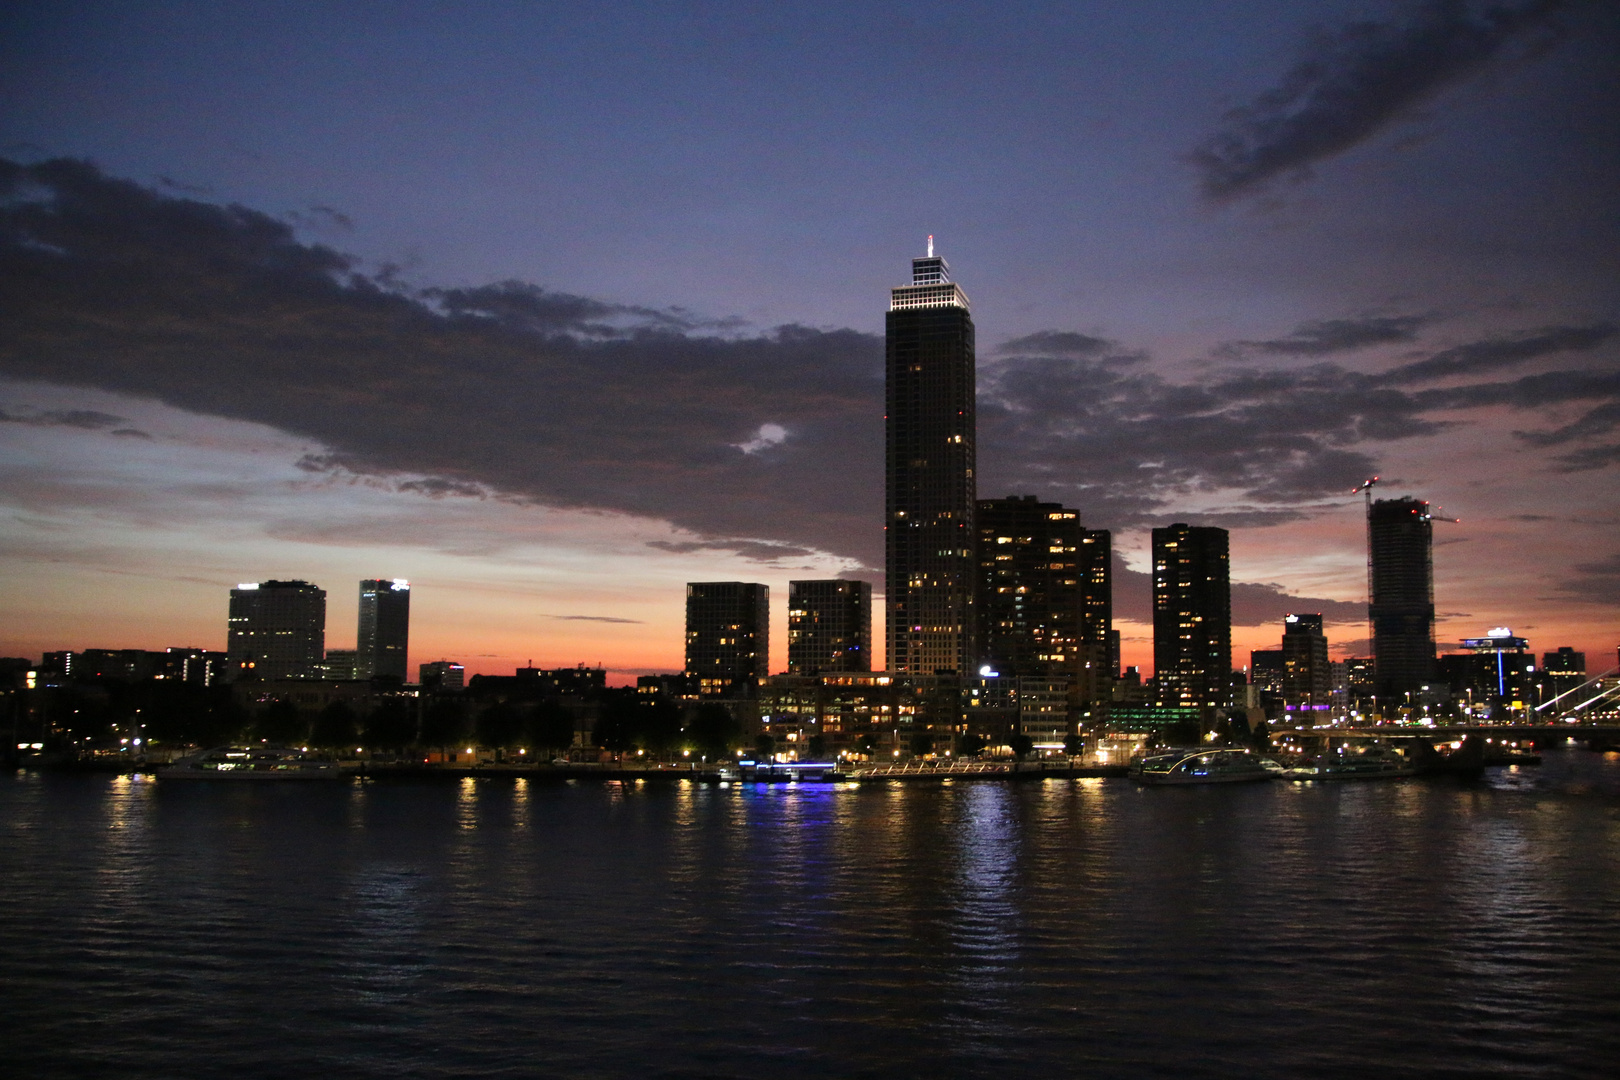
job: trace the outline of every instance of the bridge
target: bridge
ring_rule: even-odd
[[[1620,722],[1584,723],[1554,722],[1529,722],[1525,723],[1443,724],[1427,725],[1395,724],[1349,727],[1295,728],[1272,730],[1273,738],[1283,735],[1394,738],[1406,737],[1421,738],[1437,743],[1459,741],[1473,735],[1487,740],[1533,741],[1538,747],[1569,739],[1596,747],[1620,749]]]

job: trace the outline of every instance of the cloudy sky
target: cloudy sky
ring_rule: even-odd
[[[798,576],[875,575],[882,553],[882,311],[930,233],[972,299],[979,332],[980,493],[1061,500],[1116,536],[1116,612],[1128,662],[1151,667],[1146,530],[1176,520],[1232,529],[1235,653],[1274,644],[1287,610],[1324,611],[1338,655],[1365,649],[1363,478],[1445,507],[1434,550],[1441,645],[1505,623],[1542,649],[1585,648],[1592,671],[1614,666],[1620,619],[1620,5],[1608,0],[841,4],[19,3],[0,9],[0,637],[3,656],[57,648],[223,646],[226,592],[235,582],[300,576],[329,589],[329,647],[351,646],[360,577],[413,580],[412,663],[448,656],[478,671],[602,661],[618,680],[680,666],[684,581],[733,578],[771,583],[774,667],[785,667],[785,582]]]

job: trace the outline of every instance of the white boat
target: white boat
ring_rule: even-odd
[[[156,771],[157,779],[164,780],[292,781],[297,780],[338,780],[347,775],[336,762],[313,759],[298,748],[262,747],[218,747],[192,754]]]
[[[1298,754],[1287,760],[1282,773],[1284,778],[1292,780],[1353,780],[1393,778],[1413,775],[1417,770],[1414,763],[1380,739],[1355,737],[1320,737]]]
[[[1174,750],[1145,757],[1131,764],[1128,774],[1135,782],[1151,785],[1182,785],[1229,783],[1268,780],[1280,774],[1281,768],[1278,764],[1247,749],[1235,748]]]

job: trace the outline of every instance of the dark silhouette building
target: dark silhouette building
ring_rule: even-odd
[[[977,615],[979,654],[984,665],[1003,676],[1069,678],[1078,701],[1094,701],[1109,696],[1114,674],[1111,641],[1111,543],[1108,531],[1084,529],[1078,511],[1025,496],[978,501],[976,512],[978,543]]]
[[[226,649],[230,669],[236,678],[279,679],[320,679],[324,655],[325,591],[302,580],[272,581],[241,584],[230,592]]]
[[[407,661],[410,594],[410,584],[402,579],[365,579],[360,582],[359,610],[354,678],[364,680],[380,677],[394,679],[401,683],[407,681]]]
[[[760,679],[768,675],[769,651],[769,588],[766,584],[735,582],[688,583],[686,606],[686,674],[696,681],[702,697],[754,695]]]
[[[1349,657],[1344,661],[1348,704],[1352,710],[1358,713],[1370,711],[1376,692],[1375,664],[1372,657]]]
[[[1282,663],[1281,694],[1286,712],[1308,715],[1295,717],[1302,721],[1308,719],[1310,714],[1327,712],[1331,704],[1333,681],[1327,640],[1323,631],[1323,616],[1319,613],[1307,614],[1288,614],[1285,618],[1281,649]]]
[[[419,683],[423,690],[445,693],[460,692],[465,688],[466,679],[464,665],[446,660],[441,660],[419,664]]]
[[[1585,654],[1565,645],[1554,652],[1543,652],[1542,657],[1542,685],[1537,704],[1554,699],[1566,694],[1572,695],[1560,705],[1567,707],[1577,703],[1573,694],[1586,680]]]
[[[790,581],[788,612],[788,671],[793,674],[811,674],[843,672],[870,672],[871,666],[871,585],[859,580],[833,579]]]
[[[938,671],[968,672],[976,660],[974,611],[975,481],[975,334],[967,297],[950,279],[946,260],[933,256],[931,238],[928,257],[913,260],[912,285],[893,288],[886,324],[886,596],[888,669],[901,674],[932,674]]]
[[[1370,612],[1377,694],[1392,705],[1432,683],[1435,668],[1433,577],[1432,572],[1432,523],[1427,502],[1409,498],[1372,501],[1368,511]]]
[[[1227,530],[1177,523],[1152,530],[1155,692],[1158,706],[1212,709],[1229,705],[1231,679],[1229,541]]]

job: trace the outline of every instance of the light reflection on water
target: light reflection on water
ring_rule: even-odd
[[[1620,759],[1559,750],[1542,766],[1470,785],[1438,780],[1149,789],[1103,780],[923,785],[555,783],[505,779],[312,785],[159,784],[133,778],[16,776],[0,782],[0,997],[17,1074],[454,1076],[508,1073],[741,1075],[1313,1075],[1346,1072],[1597,1075],[1620,1051],[1619,939],[1612,914],[1620,891]]]

